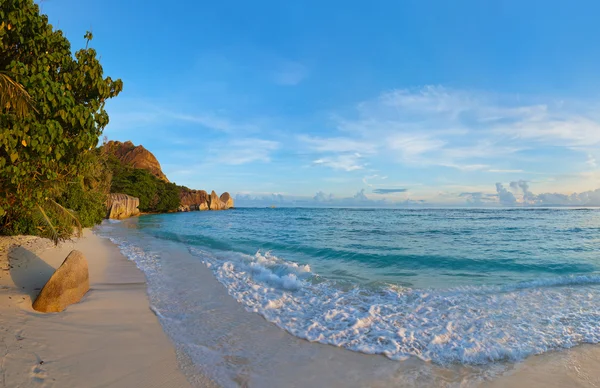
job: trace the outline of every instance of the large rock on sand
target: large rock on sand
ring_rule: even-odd
[[[139,204],[139,199],[125,194],[112,193],[114,194],[110,194],[106,204],[107,206],[107,218],[112,219],[122,219],[130,217],[139,215],[140,213],[138,208]]]
[[[46,313],[63,311],[69,305],[79,302],[89,289],[89,275],[87,262],[83,254],[79,251],[73,250],[67,257],[58,269],[54,273],[43,288],[33,304],[33,308],[37,311]]]
[[[221,194],[220,199],[221,201],[224,205],[223,209],[229,209],[234,207],[234,203],[233,199],[228,192],[223,192],[225,193]]]

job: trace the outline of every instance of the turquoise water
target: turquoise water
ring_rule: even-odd
[[[256,313],[295,336],[360,352],[382,354],[394,360],[416,357],[443,365],[451,363],[478,364],[521,359],[533,354],[600,341],[600,211],[593,209],[432,209],[402,210],[281,208],[277,209],[237,209],[224,212],[198,212],[144,216],[134,221],[103,225],[101,233],[111,238],[149,276],[149,287],[160,283],[153,292],[160,294],[170,285],[154,279],[160,266],[175,265],[155,253],[149,261],[150,247],[164,241],[184,248],[197,258],[198,265],[207,266],[229,294],[249,311]]]

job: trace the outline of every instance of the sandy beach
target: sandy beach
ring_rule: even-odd
[[[46,240],[33,237],[1,238],[0,246],[0,387],[189,387],[190,383],[179,370],[174,347],[162,330],[158,320],[149,307],[144,275],[109,242],[86,230],[83,238],[54,247]],[[31,305],[40,289],[73,248],[82,251],[88,260],[90,273],[90,290],[81,302],[70,306],[62,313],[42,314],[33,310]],[[198,376],[194,386],[212,386],[211,382]]]

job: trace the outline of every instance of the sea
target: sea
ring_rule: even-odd
[[[179,359],[189,374],[205,373],[224,386],[387,386],[402,373],[402,385],[460,385],[485,382],[511,370],[529,357],[600,342],[600,210],[588,208],[420,209],[276,208],[238,208],[225,211],[147,215],[126,220],[105,222],[95,232],[111,241],[146,274],[150,304],[177,349]]]

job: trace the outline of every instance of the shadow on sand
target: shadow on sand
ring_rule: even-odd
[[[15,285],[23,292],[27,294],[31,297],[32,302],[34,301],[42,288],[54,273],[55,269],[40,258],[35,254],[27,249],[19,246],[11,249],[8,254],[10,266],[10,274]]]

